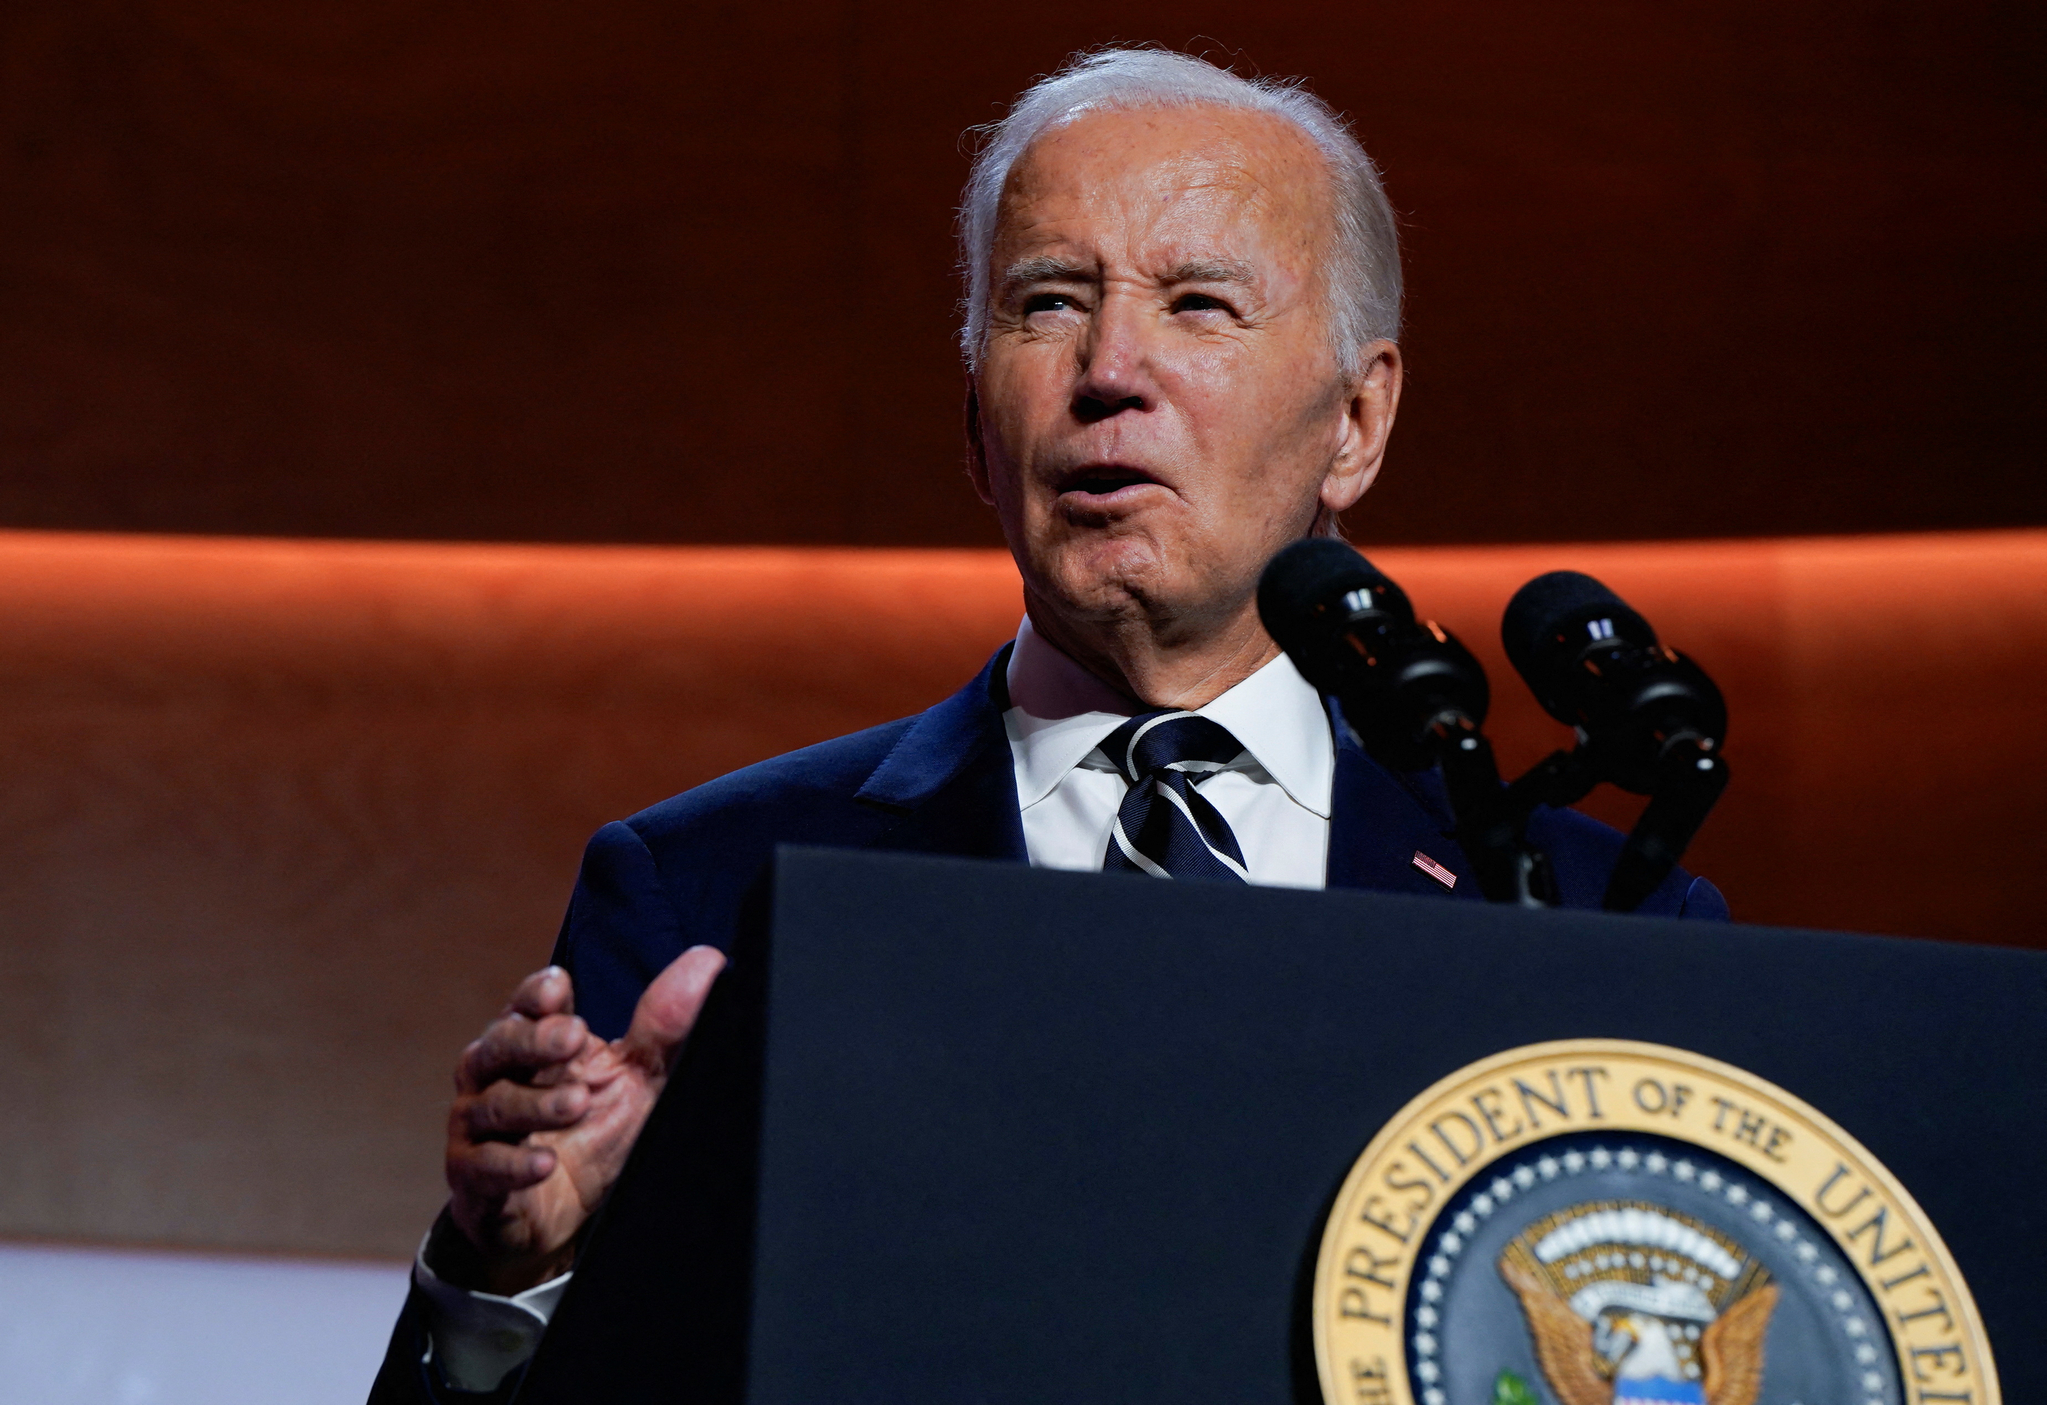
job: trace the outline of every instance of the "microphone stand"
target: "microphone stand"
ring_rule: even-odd
[[[1601,902],[1605,911],[1631,912],[1667,878],[1728,782],[1727,766],[1718,752],[1728,724],[1725,702],[1717,686],[1693,660],[1660,643],[1651,625],[1597,580],[1576,572],[1551,572],[1525,584],[1510,602],[1502,623],[1502,639],[1511,661],[1547,713],[1576,730],[1576,750],[1556,753],[1514,784],[1504,810],[1510,822],[1524,823],[1535,804],[1572,805],[1601,780],[1650,798],[1618,855]]]
[[[1601,905],[1608,912],[1631,912],[1657,888],[1671,872],[1729,782],[1728,766],[1711,739],[1683,732],[1667,742],[1657,760],[1649,802],[1632,829],[1611,874]]]
[[[1435,622],[1419,619],[1401,589],[1341,541],[1309,538],[1284,548],[1267,565],[1257,590],[1260,619],[1312,686],[1334,696],[1366,752],[1393,771],[1440,768],[1453,817],[1454,832],[1488,901],[1531,907],[1558,906],[1561,897],[1552,863],[1527,841],[1526,828],[1536,806],[1570,807],[1603,779],[1651,798],[1619,854],[1602,902],[1607,911],[1631,911],[1666,879],[1727,783],[1727,771],[1716,749],[1726,725],[1725,704],[1711,680],[1690,659],[1658,644],[1652,628],[1595,579],[1567,571],[1539,577],[1518,591],[1501,626],[1509,655],[1549,715],[1576,727],[1578,746],[1545,758],[1510,785],[1502,785],[1494,752],[1480,729],[1491,699],[1484,670],[1465,647]]]
[[[1503,786],[1489,741],[1468,716],[1448,710],[1432,718],[1424,732],[1441,768],[1456,824],[1457,841],[1473,865],[1482,892],[1488,901],[1530,907],[1552,907],[1560,904],[1553,871],[1548,856],[1528,843],[1525,834],[1527,816],[1548,791],[1527,799],[1532,772],[1511,786]],[[1559,752],[1552,760],[1572,754]]]
[[[1443,767],[1459,819],[1459,839],[1481,874],[1481,886],[1492,896],[1487,877],[1511,894],[1493,901],[1517,901],[1523,906],[1555,906],[1560,901],[1547,857],[1525,841],[1526,824],[1537,806],[1568,807],[1588,795],[1602,779],[1584,746],[1553,752],[1512,783],[1501,788],[1495,772],[1487,791],[1477,762],[1452,760],[1474,752],[1469,739],[1450,743],[1443,751]],[[1667,878],[1725,789],[1729,778],[1728,766],[1710,739],[1683,732],[1664,745],[1648,790],[1650,800],[1626,839],[1603,896],[1604,911],[1632,912]],[[1486,769],[1493,765],[1489,744],[1476,736]]]

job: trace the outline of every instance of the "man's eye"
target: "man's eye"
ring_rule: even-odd
[[[1230,307],[1224,301],[1210,295],[1198,293],[1185,293],[1175,299],[1171,306],[1172,313],[1191,312],[1216,311],[1230,312]]]
[[[1069,310],[1077,305],[1072,297],[1064,293],[1044,292],[1031,295],[1024,304],[1023,311],[1025,316],[1040,312]]]

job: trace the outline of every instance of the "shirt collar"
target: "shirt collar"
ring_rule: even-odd
[[[1043,800],[1128,717],[1146,709],[1100,680],[1036,633],[1027,616],[1021,623],[1005,676],[1012,705],[1003,718],[1015,758],[1020,809]],[[1327,820],[1331,813],[1335,760],[1329,720],[1318,695],[1284,653],[1198,711],[1228,729],[1264,771],[1300,806]]]
[[[1027,809],[1043,799],[1123,721],[1143,708],[1096,677],[1036,633],[1027,615],[1020,626],[1005,674],[1011,705],[1003,720],[1015,755],[1020,808]]]
[[[1331,722],[1318,693],[1299,673],[1290,658],[1283,653],[1197,712],[1227,728],[1295,802],[1325,820],[1331,817],[1335,761]]]

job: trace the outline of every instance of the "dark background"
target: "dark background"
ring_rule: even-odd
[[[1130,4],[939,5],[357,0],[16,0],[0,10],[0,525],[157,531],[598,541],[984,543],[994,528],[960,474],[950,215],[967,162],[959,135],[1077,47],[1119,38],[1188,45],[1251,71],[1305,75],[1356,122],[1406,220],[1412,381],[1387,478],[1353,523],[1362,541],[1527,540],[1911,529],[2047,522],[2040,460],[2044,317],[2042,7],[2036,4]]]

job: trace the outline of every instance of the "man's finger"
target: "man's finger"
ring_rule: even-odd
[[[476,1200],[498,1199],[546,1180],[556,1167],[558,1157],[551,1149],[513,1145],[505,1142],[479,1142],[463,1144],[458,1154],[450,1154],[446,1169],[449,1187],[458,1194]]]
[[[589,1032],[581,1018],[567,1014],[550,1015],[536,1021],[518,1013],[496,1019],[481,1036],[464,1050],[457,1068],[456,1082],[459,1092],[475,1092],[502,1078],[533,1075],[574,1059],[589,1043]]]
[[[515,1013],[537,1020],[549,1015],[573,1013],[573,985],[568,973],[560,966],[550,965],[526,977],[514,991],[506,1009],[507,1014]]]
[[[515,1139],[533,1132],[555,1130],[574,1125],[589,1111],[590,1091],[580,1083],[550,1088],[535,1088],[500,1079],[476,1094],[458,1099],[454,1110],[458,1125],[471,1141]]]
[[[713,983],[727,963],[724,954],[709,946],[698,946],[685,951],[660,973],[641,996],[628,1031],[620,1043],[620,1053],[655,1077],[663,1076],[696,1021]]]

